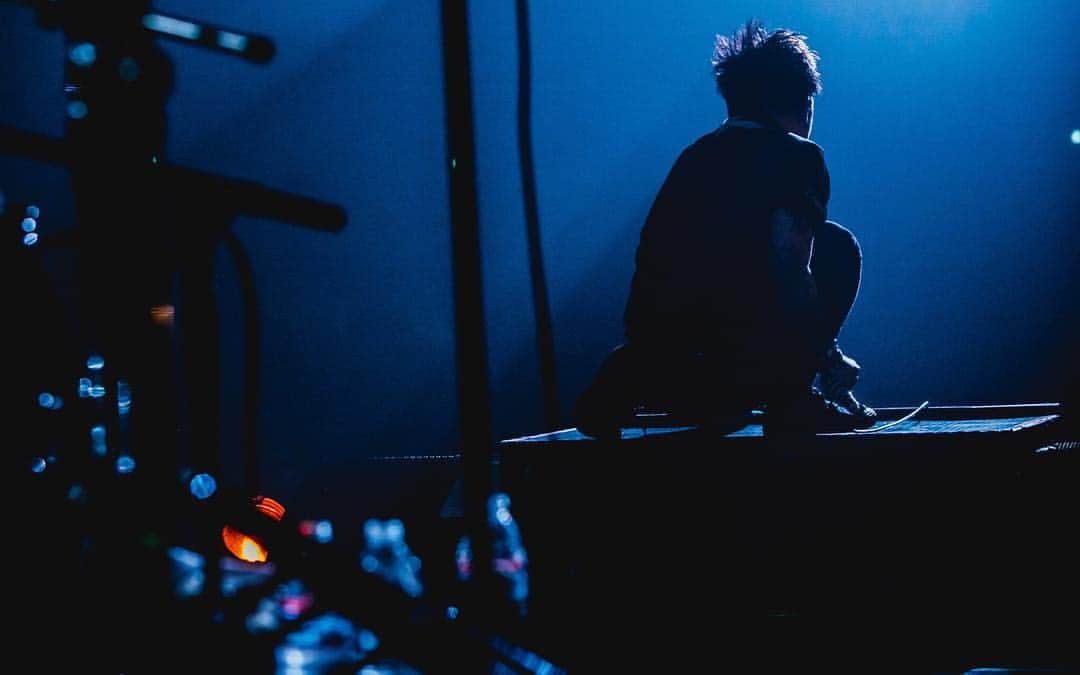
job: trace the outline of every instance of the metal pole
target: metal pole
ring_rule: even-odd
[[[486,502],[494,487],[494,475],[486,336],[484,317],[470,69],[467,4],[465,0],[442,0],[443,52],[445,75],[454,293],[457,379],[461,450],[463,455],[465,517],[473,552],[473,599],[479,603],[477,614],[484,616],[491,580],[491,545],[486,516]]]

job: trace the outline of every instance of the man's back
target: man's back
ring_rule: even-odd
[[[775,281],[769,272],[770,218],[780,208],[817,223],[823,222],[829,194],[828,176],[821,149],[812,142],[769,125],[735,119],[697,140],[680,155],[659,193],[642,230],[636,258],[637,265],[625,314],[626,333],[630,342],[703,352],[728,351],[752,344],[784,318],[777,313]]]

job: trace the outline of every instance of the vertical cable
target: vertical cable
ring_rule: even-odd
[[[554,341],[549,297],[546,282],[539,219],[531,124],[531,49],[527,0],[517,0],[518,65],[518,133],[520,165],[535,324],[535,334],[540,368],[544,422],[548,431],[558,428],[560,421]]]

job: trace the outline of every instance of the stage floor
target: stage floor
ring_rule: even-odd
[[[971,406],[927,406],[912,419],[900,422],[894,426],[889,425],[915,410],[918,406],[878,408],[879,420],[866,432],[824,433],[814,435],[820,438],[869,438],[873,435],[886,434],[893,437],[919,435],[1009,433],[1046,429],[1061,418],[1059,403],[1031,403],[1026,404]],[[663,416],[641,417],[641,425],[622,428],[621,440],[634,440],[712,431],[707,426],[666,424]],[[503,447],[528,443],[599,442],[572,428],[552,432],[509,439],[502,442]],[[765,437],[759,413],[755,413],[748,424],[734,430],[724,430],[720,435],[728,439],[757,439]]]

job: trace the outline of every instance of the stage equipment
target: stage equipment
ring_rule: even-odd
[[[258,381],[258,320],[253,277],[240,243],[227,231],[232,220],[241,214],[274,219],[331,232],[342,229],[346,213],[339,207],[242,181],[172,165],[165,160],[166,101],[172,89],[173,67],[154,39],[162,36],[265,64],[274,50],[269,39],[155,12],[147,1],[127,1],[104,7],[77,1],[21,2],[34,8],[41,26],[64,31],[66,137],[61,141],[6,127],[0,129],[0,150],[68,166],[77,210],[75,225],[49,245],[69,247],[75,251],[78,293],[77,350],[106,356],[112,368],[109,382],[101,382],[109,397],[117,379],[126,381],[138,400],[137,413],[130,420],[131,446],[147,456],[137,458],[140,468],[158,474],[169,473],[178,462],[216,473],[220,460],[220,415],[216,401],[220,375],[216,305],[213,290],[213,262],[218,244],[224,242],[237,264],[245,302],[244,422],[241,436],[248,493],[258,493],[255,423]],[[182,396],[174,372],[179,357],[185,388]]]
[[[1076,664],[1074,608],[1080,597],[1076,574],[1080,558],[1071,541],[1077,517],[1077,457],[1060,404],[1052,403],[990,406],[930,406],[903,422],[913,407],[878,408],[880,432],[765,435],[759,415],[733,428],[666,424],[661,414],[622,429],[620,440],[598,441],[571,429],[503,441],[498,448],[502,484],[515,495],[515,513],[529,536],[531,573],[543,611],[561,634],[594,636],[593,651],[569,666],[597,667],[611,658],[671,654],[710,659],[709,653],[752,655],[781,668],[839,665],[841,659],[887,654],[920,669],[933,664],[1015,663]],[[603,640],[593,627],[608,624],[616,640]]]

